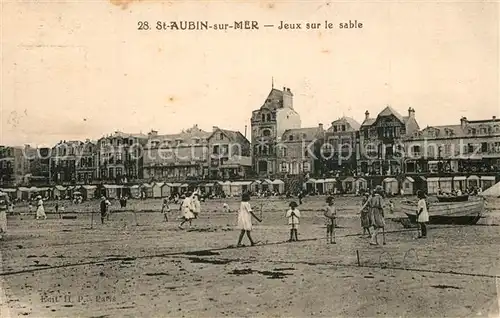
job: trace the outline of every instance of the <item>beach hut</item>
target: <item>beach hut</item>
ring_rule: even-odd
[[[480,186],[480,179],[479,177],[475,175],[472,175],[467,178],[467,183],[468,187],[477,188],[481,187]]]
[[[423,176],[419,176],[414,178],[415,182],[413,188],[414,186],[414,192],[417,192],[415,191],[420,190],[424,192],[425,193],[427,193],[427,178],[426,178]]]
[[[230,196],[231,192],[231,182],[229,181],[222,181],[224,182],[220,182],[222,192],[227,196]]]
[[[410,195],[414,194],[414,187],[415,181],[412,177],[406,176],[402,182],[401,186],[403,191],[402,192],[403,195]]]
[[[336,179],[332,178],[328,178],[324,179],[324,189],[325,193],[334,193],[335,189]]]
[[[181,185],[180,183],[179,190],[181,194],[185,194],[188,190],[189,188],[189,184],[187,183],[182,183]]]
[[[399,193],[399,184],[398,180],[392,177],[388,177],[383,180],[384,190],[386,194],[394,195]]]
[[[64,198],[66,197],[66,192],[67,188],[61,185],[56,185],[53,189],[53,197]]]
[[[429,177],[431,178],[427,178],[427,189],[428,194],[437,194],[440,187],[439,184],[439,178],[435,177]]]
[[[357,178],[354,183],[355,189],[356,192],[358,193],[366,191],[368,187],[368,183],[366,179],[362,178]]]
[[[284,193],[285,188],[285,184],[282,180],[278,179],[276,179],[272,181],[272,185],[273,191],[274,191],[280,194]]]
[[[141,192],[145,199],[146,198],[152,198],[153,196],[153,185],[148,183],[142,183],[140,187]]]
[[[256,180],[251,183],[250,188],[253,193],[257,193],[260,189],[261,181],[257,180]]]
[[[119,186],[117,185],[111,185],[105,184],[103,186],[105,193],[106,198],[110,199],[114,199],[118,197],[118,190]]]
[[[268,191],[272,190],[272,181],[269,179],[264,179],[261,183],[260,188],[261,186],[261,191],[265,192]]]
[[[136,199],[140,198],[140,186],[138,185],[133,185],[129,187],[130,197]]]
[[[94,199],[96,196],[96,191],[97,187],[94,185],[83,185],[80,190],[81,190],[83,198],[86,200]]]
[[[162,187],[163,187],[165,183],[161,182],[155,182],[152,186],[152,197],[155,198],[161,198],[162,196]]]
[[[205,193],[209,194],[214,192],[214,183],[210,182],[203,185],[203,186]]]
[[[342,180],[342,188],[345,194],[346,193],[354,193],[355,189],[354,182],[355,182],[355,178],[350,176]]]
[[[170,197],[172,193],[172,188],[173,184],[167,182],[163,184],[161,188],[161,197],[166,198]]]
[[[230,184],[230,190],[231,196],[240,196],[244,193],[250,190],[250,185],[253,183],[250,181],[235,181]]]
[[[467,178],[464,176],[457,176],[453,178],[453,190],[457,191],[460,190],[463,192],[467,190]]]
[[[320,194],[321,195],[325,193],[325,179],[316,179],[315,186],[316,193]]]
[[[7,194],[10,200],[13,200],[17,198],[17,189],[13,188],[2,188],[0,191],[1,191]]]
[[[310,193],[314,191],[315,191],[316,187],[316,179],[312,178],[311,178],[307,180],[304,185],[304,190],[306,190],[306,192]]]
[[[439,180],[439,187],[443,193],[451,193],[453,188],[453,178],[451,177],[440,177]]]
[[[22,200],[26,201],[31,199],[30,193],[30,189],[26,187],[19,187],[17,190],[17,197]]]
[[[481,188],[483,191],[489,188],[495,184],[495,177],[493,176],[481,176],[480,180],[481,186]]]

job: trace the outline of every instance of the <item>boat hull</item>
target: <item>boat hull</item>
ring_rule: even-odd
[[[469,197],[468,195],[462,195],[460,196],[437,196],[438,201],[441,202],[467,202]]]
[[[428,210],[429,214],[429,224],[446,224],[469,225],[477,224],[484,210],[484,201],[480,199],[463,202],[443,202],[431,203]],[[402,204],[402,211],[407,215],[411,223],[416,223],[417,218],[416,213],[417,206],[412,204]]]

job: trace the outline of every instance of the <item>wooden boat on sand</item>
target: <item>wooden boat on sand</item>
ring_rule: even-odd
[[[467,194],[466,195],[454,196],[442,196],[438,195],[437,198],[439,202],[463,202],[468,201],[469,197]]]
[[[464,202],[443,202],[429,203],[428,213],[429,211],[429,224],[446,224],[469,225],[473,225],[477,223],[481,217],[484,210],[484,200],[479,197],[474,197],[474,198]],[[417,219],[416,213],[417,207],[417,202],[407,202],[402,202],[401,207],[402,211],[407,215],[410,222],[415,224]]]

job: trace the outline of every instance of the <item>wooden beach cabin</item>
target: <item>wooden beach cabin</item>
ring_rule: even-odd
[[[118,188],[119,190],[120,186],[118,185],[105,184],[103,186],[105,193],[106,198],[110,199],[114,199],[118,198],[119,194]]]
[[[351,176],[350,176],[342,180],[342,188],[344,193],[355,193],[355,178]]]
[[[272,181],[272,185],[273,191],[274,191],[280,194],[283,194],[285,189],[285,184],[282,180],[278,179],[276,179]]]
[[[316,193],[322,195],[325,193],[325,179],[316,179],[315,186]]]
[[[264,179],[261,183],[261,191],[265,192],[270,191],[272,191],[272,181],[269,179]]]
[[[445,193],[451,193],[453,189],[453,178],[451,177],[440,177],[439,180],[439,186],[442,192],[443,191]]]
[[[368,187],[368,183],[366,179],[362,178],[357,178],[354,183],[356,193],[366,192],[364,191],[366,191]]]
[[[412,195],[415,193],[415,189],[414,184],[415,186],[415,181],[412,177],[406,176],[408,177],[405,177],[401,185],[403,191],[403,195]]]
[[[495,177],[493,176],[481,176],[480,180],[481,186],[481,188],[483,191],[489,188],[495,184]]]
[[[6,193],[10,200],[14,200],[17,199],[17,189],[13,188],[1,188],[0,191]]]
[[[152,186],[152,190],[153,198],[162,198],[162,187],[163,187],[165,183],[161,182],[155,182]]]
[[[250,186],[251,192],[256,193],[260,190],[260,186],[261,182],[260,180],[256,180],[252,182]]]
[[[437,177],[429,177],[431,178],[427,178],[427,193],[430,194],[437,194],[439,190],[440,186],[439,185],[439,178]]]
[[[79,189],[82,193],[83,198],[86,200],[90,200],[95,198],[96,196],[96,191],[97,187],[94,185],[81,185],[83,186]]]
[[[311,193],[311,192],[315,191],[316,187],[316,179],[312,178],[311,178],[307,180],[304,185],[304,189],[307,193]]]
[[[56,185],[53,189],[53,198],[57,198],[56,197],[60,199],[64,199],[66,196],[66,194],[67,188],[61,185]]]
[[[142,183],[140,187],[141,191],[143,194],[145,198],[152,198],[153,196],[153,185],[149,183]]]
[[[464,176],[457,176],[453,177],[453,190],[457,191],[460,190],[463,192],[466,191],[467,187],[467,178]]]
[[[325,193],[328,193],[333,194],[335,191],[336,179],[332,178],[325,178],[324,181],[324,189]]]
[[[480,186],[480,178],[476,175],[470,175],[467,179],[467,183],[468,187],[477,188],[481,187]]]
[[[388,177],[383,180],[383,186],[386,194],[393,195],[398,194],[399,192],[399,184],[398,180],[392,177]]]
[[[231,194],[231,182],[229,181],[224,181],[220,183],[222,192],[227,196],[230,196]]]

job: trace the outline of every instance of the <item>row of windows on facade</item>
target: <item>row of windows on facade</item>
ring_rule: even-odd
[[[265,114],[261,114],[261,121],[264,122],[268,122],[276,120],[276,114],[274,113],[269,113]]]

